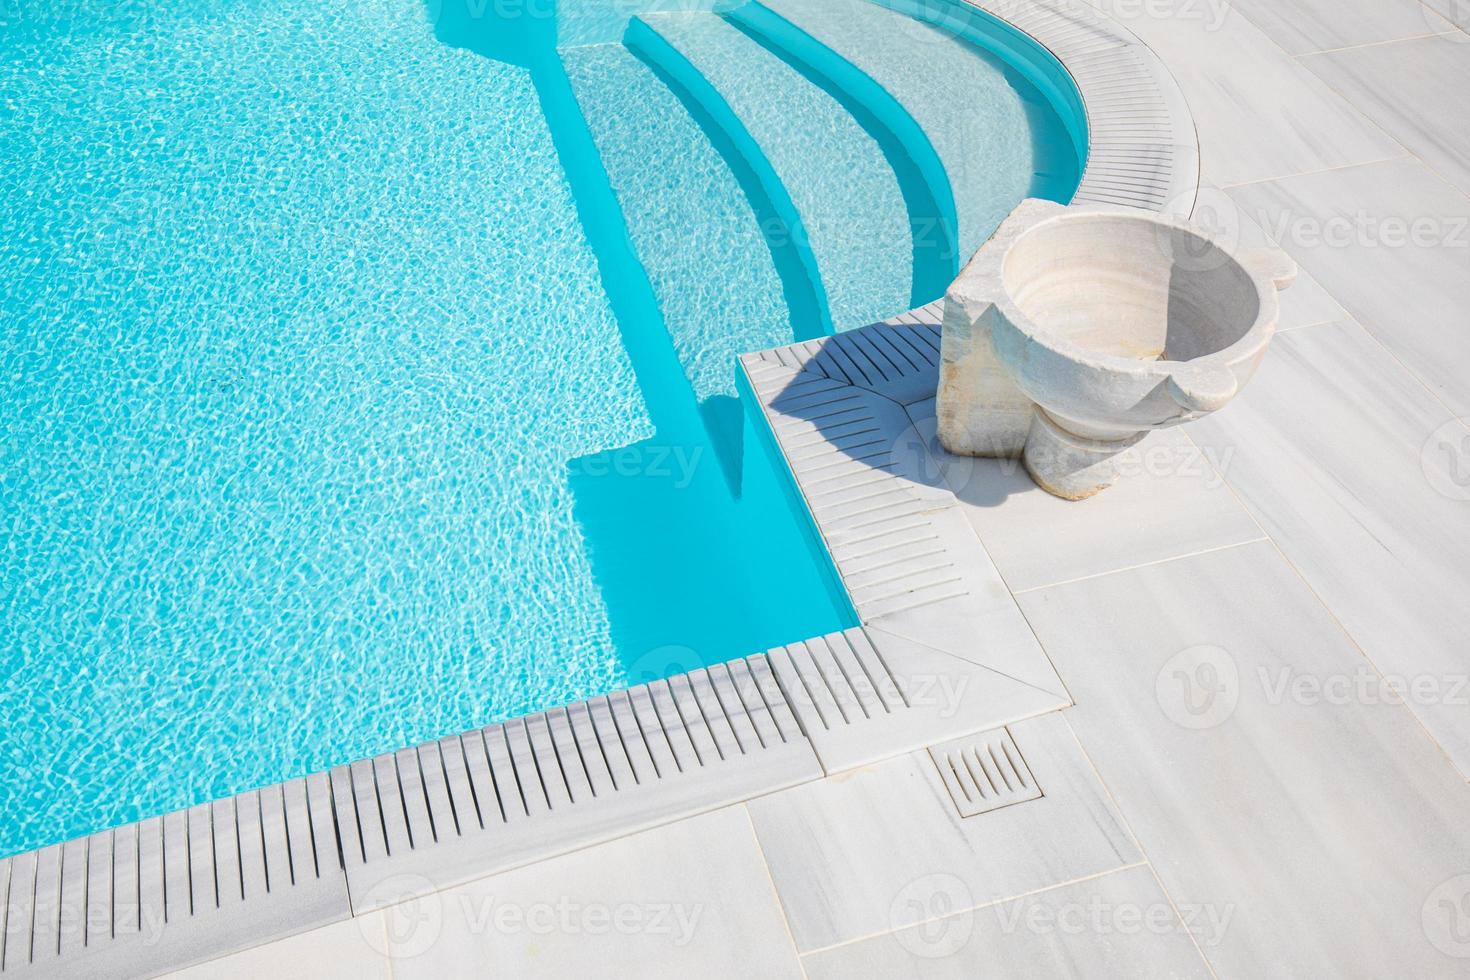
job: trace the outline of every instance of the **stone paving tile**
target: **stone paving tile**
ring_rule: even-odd
[[[1302,63],[1347,98],[1369,117],[1443,177],[1465,193],[1470,194],[1470,99],[1444,97],[1446,92],[1470,92],[1470,37],[1458,30],[1452,34],[1344,50],[1302,58]]]
[[[1148,868],[1139,866],[956,915],[803,957],[809,980],[888,980],[895,977],[923,977],[932,980],[970,980],[977,977],[1004,977],[1013,980],[1053,980],[1057,978],[1152,980],[1182,980],[1212,976],[1189,933]]]
[[[388,980],[390,974],[384,913],[372,913],[297,936],[210,961],[199,966],[166,975],[171,980],[256,980],[269,977],[273,980],[317,980],[324,977],[350,977],[362,980]]]
[[[1470,775],[1470,653],[1463,639],[1470,634],[1470,519],[1470,426],[1459,424],[1407,369],[1356,323],[1341,323],[1279,337],[1255,380],[1228,409],[1191,427],[1194,440],[1217,457],[1228,458],[1227,479],[1269,534],[1381,673],[1432,685],[1443,696],[1409,700],[1412,709],[1462,771]]]
[[[1465,329],[1470,302],[1470,200],[1418,161],[1404,159],[1255,184],[1229,190],[1233,200],[1272,234],[1359,322],[1422,379],[1458,415],[1470,415],[1470,330]]]
[[[833,778],[751,801],[748,805],[799,948],[807,952],[898,928],[952,910],[956,911],[1137,863],[1141,857],[1060,714],[1054,713],[1009,726],[1012,737],[1045,796],[972,817],[962,817],[928,753],[918,752]]]
[[[1335,0],[1232,0],[1232,9],[1242,14],[1291,54],[1300,54],[1455,31],[1455,26],[1442,16],[1415,0],[1377,0],[1371,3],[1345,4]]]
[[[1161,0],[1135,8],[1139,15],[1126,17],[1124,23],[1158,54],[1179,83],[1192,110],[1199,138],[1204,178],[1223,185],[1267,179],[1405,155],[1403,148],[1291,57],[1242,14],[1226,5],[1200,3],[1195,0]],[[1118,6],[1105,0],[1091,0],[1105,11]]]
[[[394,980],[442,980],[446,977],[617,977],[692,976],[801,978],[801,969],[745,807],[735,806],[511,871],[387,910]]]
[[[1470,894],[1470,789],[1403,704],[1393,703],[1361,654],[1272,543],[1256,543],[1042,590],[1020,597],[1029,617],[1071,688],[1077,704],[1065,714],[1167,891],[1180,906],[1230,918],[1203,951],[1219,976],[1376,976],[1463,977],[1468,945],[1454,918]]]

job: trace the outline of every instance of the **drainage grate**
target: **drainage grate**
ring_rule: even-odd
[[[332,796],[353,912],[358,914],[564,852],[822,776],[820,764],[783,696],[765,654],[684,674],[330,770]]]
[[[327,776],[313,775],[112,829],[0,861],[0,914],[0,977],[103,977],[149,976],[269,939],[345,920],[351,915],[346,884],[338,857]]]
[[[971,817],[1017,803],[1039,798],[1044,795],[1008,731],[1003,728],[931,747],[928,751],[962,817]]]

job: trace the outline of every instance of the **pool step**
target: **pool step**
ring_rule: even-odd
[[[921,134],[946,187],[953,187],[951,205],[957,215],[960,262],[966,261],[1022,198],[1037,197],[1066,202],[1077,186],[1084,152],[1037,86],[1004,60],[974,43],[972,39],[1000,37],[1001,28],[977,9],[958,3],[939,6],[919,0],[822,0],[762,0],[743,9],[739,17],[784,22],[855,67],[905,110]],[[927,164],[930,158],[921,150],[914,157]]]
[[[801,214],[781,178],[764,151],[728,102],[700,71],[661,34],[653,29],[641,18],[633,18],[624,37],[625,46],[656,73],[700,123],[749,192],[761,223],[762,232],[786,284],[793,331],[797,339],[828,335],[834,330],[827,292]]]
[[[792,228],[809,250],[824,286],[831,320],[838,329],[855,327],[912,306],[913,238],[903,189],[879,142],[866,132],[839,101],[724,18],[707,14],[647,14],[630,24],[627,43],[683,80],[694,74],[703,82],[690,88],[712,90],[763,156],[799,218]]]
[[[956,220],[954,200],[946,170],[927,135],[902,103],[850,61],[769,8],[752,1],[725,14],[727,20],[837,100],[879,145],[900,184],[908,212],[913,251],[913,280],[909,306],[918,307],[940,297],[958,272],[959,254],[955,236]]]
[[[738,471],[740,415],[735,401],[734,361],[741,352],[794,340],[793,319],[808,327],[807,337],[822,332],[807,271],[764,237],[773,208],[743,159],[713,126],[692,116],[673,79],[661,77],[623,45],[600,45],[562,51],[561,58],[623,215],[632,245],[647,275],[666,328],[716,446],[730,449]]]

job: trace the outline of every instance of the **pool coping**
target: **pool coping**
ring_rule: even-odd
[[[1083,0],[965,0],[970,4],[1013,26],[1047,49],[1071,76],[1081,98],[1088,123],[1088,160],[1073,202],[1130,206],[1188,218],[1193,211],[1200,183],[1200,151],[1194,121],[1181,89],[1161,59],[1130,30]]]
[[[858,627],[369,759],[0,860],[0,975],[149,975],[176,969],[338,922],[389,904],[1071,704],[1068,694],[937,469],[932,418],[942,301],[859,330],[743,356],[738,371],[745,395],[753,397],[862,622]],[[1198,145],[1189,111],[1175,82],[1148,47],[1098,9],[1064,0],[966,0],[1050,50],[1076,82],[1089,124],[1088,161],[1074,201],[1126,205],[1188,216],[1198,189]]]

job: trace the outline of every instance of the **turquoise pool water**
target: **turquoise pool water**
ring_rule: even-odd
[[[735,354],[853,327],[936,297],[961,260],[1022,195],[1071,196],[1085,138],[1063,76],[1043,59],[1018,70],[1011,39],[956,9],[851,0],[794,0],[635,17],[609,0],[490,4],[460,0],[207,0],[197,3],[14,0],[0,11],[0,578],[0,855],[848,625],[854,615],[735,391]]]

